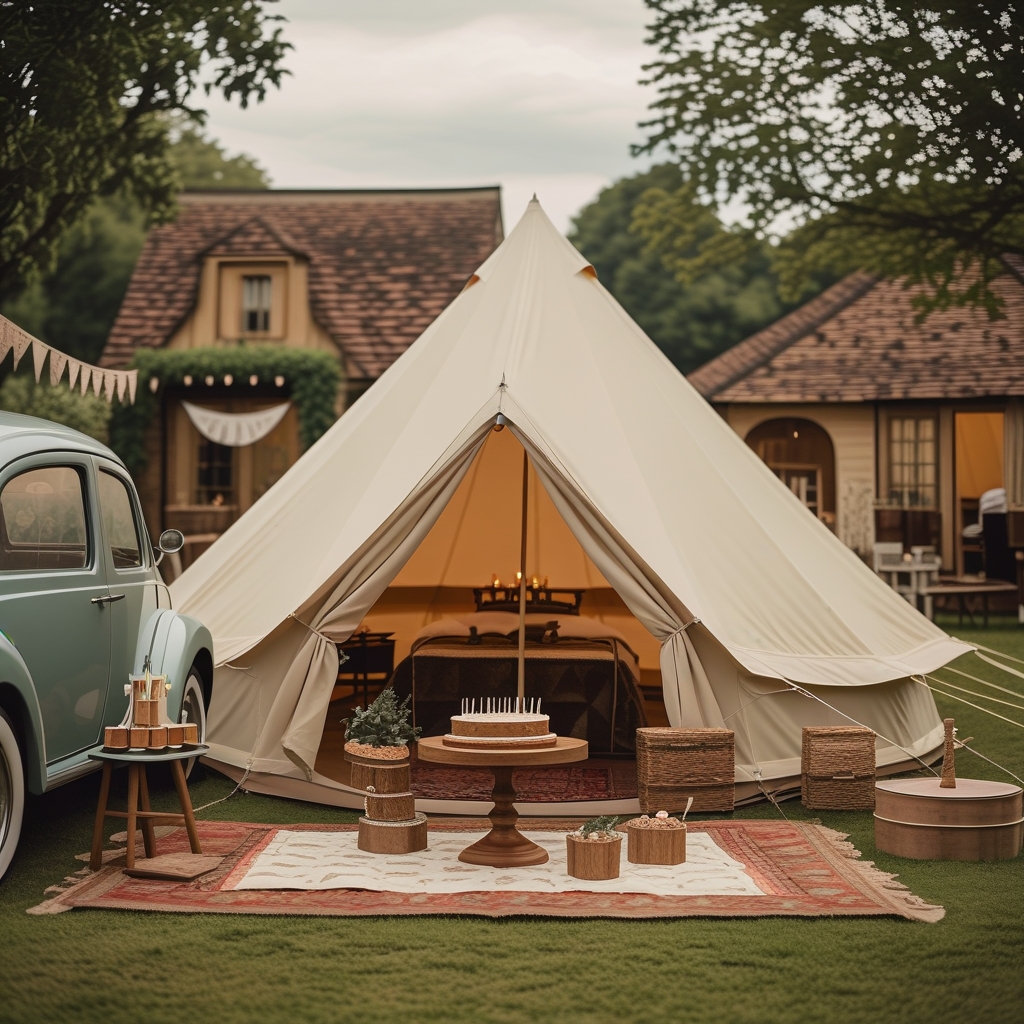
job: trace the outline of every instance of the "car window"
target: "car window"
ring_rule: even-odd
[[[124,482],[109,472],[101,471],[99,475],[99,495],[106,537],[110,548],[115,568],[141,567],[141,548],[130,496]]]
[[[0,571],[50,570],[85,568],[88,557],[87,534],[82,479],[79,471],[69,466],[51,466],[26,471],[8,481],[0,494],[0,507],[3,530],[0,539]]]

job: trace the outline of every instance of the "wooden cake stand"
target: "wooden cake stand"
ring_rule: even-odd
[[[516,825],[519,815],[514,806],[516,795],[512,780],[513,771],[516,767],[553,765],[585,760],[588,756],[588,741],[559,736],[554,747],[519,750],[511,749],[479,750],[444,746],[442,737],[435,736],[418,740],[417,755],[422,761],[465,767],[485,767],[491,770],[494,778],[492,797],[494,805],[489,814],[492,829],[485,837],[463,850],[458,857],[460,861],[503,868],[541,864],[548,861],[548,852],[521,834]]]

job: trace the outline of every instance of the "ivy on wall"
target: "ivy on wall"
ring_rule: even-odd
[[[191,377],[195,398],[201,398],[206,377],[211,377],[222,388],[228,375],[232,380],[231,388],[243,397],[251,390],[250,377],[257,376],[260,385],[272,385],[277,377],[282,377],[297,411],[302,450],[312,445],[335,421],[335,405],[340,377],[340,368],[336,359],[326,352],[271,346],[240,345],[232,348],[148,349],[138,350],[130,366],[140,370],[135,405],[120,405],[114,408],[110,423],[110,445],[121,458],[131,473],[136,474],[146,466],[145,434],[159,409],[165,390],[169,387],[186,387],[186,377]]]

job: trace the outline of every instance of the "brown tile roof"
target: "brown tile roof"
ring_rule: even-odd
[[[256,256],[290,254],[308,259],[311,315],[343,349],[351,376],[373,378],[380,375],[440,313],[502,239],[499,188],[453,190],[200,192],[181,195],[178,220],[150,231],[101,359],[102,366],[127,366],[137,348],[163,346],[195,306],[202,262],[206,255]]]
[[[1004,319],[990,321],[985,310],[970,307],[933,312],[919,324],[912,301],[922,287],[905,287],[900,281],[879,281],[864,274],[852,274],[815,299],[696,370],[687,378],[707,399],[716,403],[749,402],[844,402],[1024,395],[1024,282],[1012,271],[993,282],[993,289],[1004,301]]]

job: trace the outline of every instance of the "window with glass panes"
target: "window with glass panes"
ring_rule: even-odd
[[[937,477],[936,426],[933,417],[894,417],[889,420],[890,449],[889,454],[890,474],[889,501],[902,507],[914,507],[935,508],[937,496]]]
[[[234,496],[233,489],[233,449],[204,439],[199,447],[197,475],[197,487],[196,502],[201,505],[214,505],[231,504]]]
[[[242,322],[243,332],[268,332],[270,327],[271,289],[271,277],[267,275],[248,275],[243,277],[242,297],[243,301]]]

